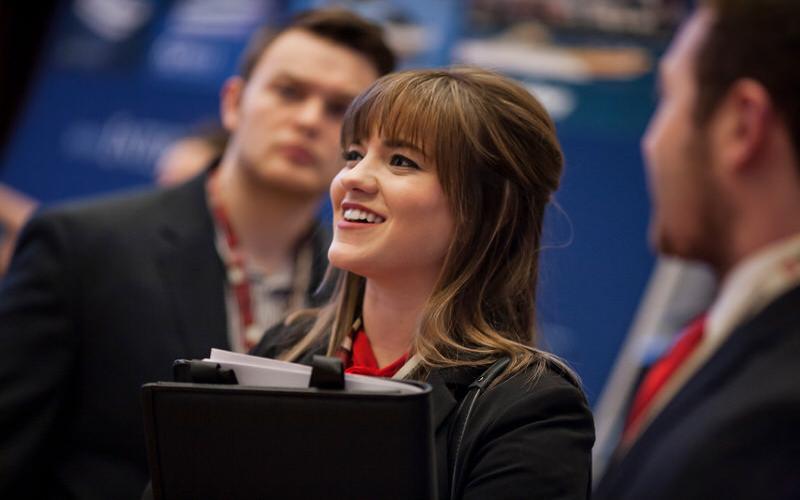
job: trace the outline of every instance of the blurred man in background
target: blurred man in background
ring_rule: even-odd
[[[800,3],[795,0],[705,0],[683,28],[660,65],[660,105],[643,140],[653,204],[651,236],[658,249],[665,254],[706,262],[716,273],[722,286],[710,310],[683,333],[668,353],[649,371],[636,393],[617,454],[594,494],[597,499],[747,499],[800,498],[800,379],[797,375],[800,351],[800,69],[796,62],[800,39]]]
[[[325,269],[326,234],[314,220],[319,201],[341,164],[338,140],[342,116],[350,101],[376,78],[392,70],[395,58],[384,42],[380,28],[348,12],[324,10],[301,14],[284,30],[256,38],[245,58],[241,75],[227,80],[222,91],[221,118],[231,136],[217,168],[175,188],[58,208],[36,215],[23,231],[9,271],[0,288],[0,498],[139,498],[148,476],[138,390],[144,382],[171,379],[170,368],[174,358],[204,358],[213,346],[244,351],[258,341],[263,330],[291,309],[314,302],[311,294]]]

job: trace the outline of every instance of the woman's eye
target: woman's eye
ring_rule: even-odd
[[[394,166],[411,168],[415,169],[419,169],[419,166],[415,162],[408,158],[402,155],[396,154],[391,156],[390,161],[390,165]]]
[[[342,155],[344,160],[347,162],[355,162],[359,161],[362,157],[361,153],[355,150],[346,150],[348,151],[344,151]]]

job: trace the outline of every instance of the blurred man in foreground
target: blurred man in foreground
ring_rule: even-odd
[[[245,351],[288,309],[306,304],[325,266],[326,236],[314,220],[319,201],[341,164],[339,146],[341,118],[351,99],[395,64],[378,27],[344,11],[313,11],[297,17],[285,30],[254,40],[240,76],[229,79],[222,90],[221,118],[231,137],[217,168],[173,189],[58,208],[35,216],[23,233],[0,292],[0,498],[76,498],[118,499],[139,498],[148,476],[139,395],[141,383],[171,378],[170,367],[175,358],[203,358],[213,346]]]
[[[722,286],[710,310],[686,330],[663,359],[652,368],[637,391],[615,459],[596,489],[595,499],[615,499],[800,498],[800,379],[797,375],[800,356],[800,89],[800,66],[796,62],[800,39],[800,3],[795,0],[706,0],[698,8],[676,38],[661,65],[661,101],[644,140],[653,205],[651,237],[662,253],[709,263],[719,277]]]

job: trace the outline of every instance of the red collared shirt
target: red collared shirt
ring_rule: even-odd
[[[408,359],[408,354],[405,354],[387,366],[380,368],[376,359],[369,340],[363,329],[360,329],[355,333],[353,342],[352,353],[349,360],[346,364],[346,373],[391,378],[405,364]]]

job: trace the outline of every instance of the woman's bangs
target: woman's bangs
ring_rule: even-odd
[[[380,82],[353,103],[343,126],[342,139],[342,147],[368,140],[372,133],[376,133],[382,138],[388,141],[393,140],[410,143],[424,152],[427,158],[436,161],[441,121],[446,110],[440,109],[437,103],[444,101],[435,97],[433,80],[403,79],[404,74],[399,74]]]

